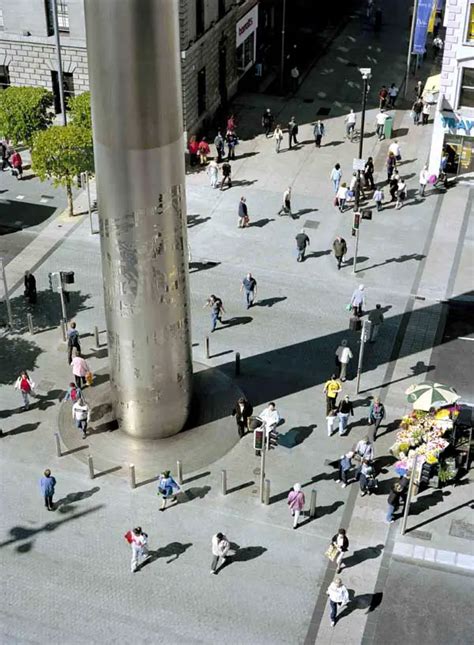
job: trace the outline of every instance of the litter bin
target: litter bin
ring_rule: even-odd
[[[384,126],[384,139],[388,139],[392,137],[393,123],[393,117],[391,116],[387,116]]]

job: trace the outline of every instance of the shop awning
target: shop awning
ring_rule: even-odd
[[[440,86],[441,74],[437,74],[429,77],[426,81],[423,92],[422,98],[426,100],[429,103],[433,103],[437,101],[438,95],[440,90]]]

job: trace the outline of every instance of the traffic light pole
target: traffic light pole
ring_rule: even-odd
[[[260,500],[263,505],[264,502],[264,493],[265,471],[265,461],[267,446],[266,430],[265,429],[262,445],[261,455],[260,480]]]
[[[0,258],[0,264],[3,284],[4,290],[4,297],[7,313],[9,329],[13,329],[13,319],[10,300],[9,297],[7,281],[4,262],[3,258]]]
[[[367,321],[364,319],[362,326],[360,346],[358,361],[357,374],[356,389],[356,393],[359,394],[360,388],[360,381],[363,363],[363,359],[366,340],[366,325]]]

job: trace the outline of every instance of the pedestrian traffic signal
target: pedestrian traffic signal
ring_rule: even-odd
[[[255,429],[254,432],[254,448],[256,451],[260,451],[263,449],[264,445],[264,430],[262,429]]]
[[[354,229],[358,229],[360,225],[361,213],[359,212],[354,212],[353,227]]]
[[[52,273],[50,272],[48,273],[49,287],[52,292],[53,290],[53,284]]]
[[[362,212],[362,219],[371,220],[372,220],[372,210],[368,209],[364,209]]]
[[[268,450],[273,449],[277,447],[278,445],[278,437],[279,433],[275,430],[273,430],[269,433],[268,440]]]

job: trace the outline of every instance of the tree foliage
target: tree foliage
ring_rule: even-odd
[[[53,94],[43,87],[11,86],[0,93],[0,133],[15,144],[23,142],[29,146],[35,132],[44,130],[52,123],[52,116],[50,110],[53,103]]]
[[[90,92],[88,91],[69,99],[68,106],[72,119],[74,125],[86,128],[90,130],[92,129],[91,111]]]

